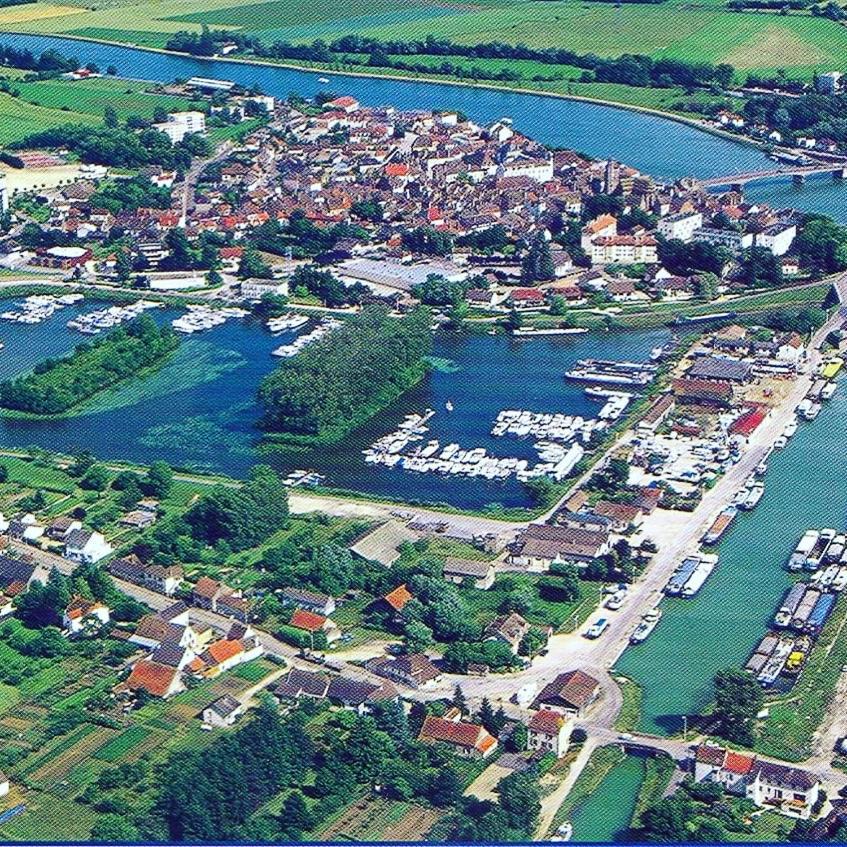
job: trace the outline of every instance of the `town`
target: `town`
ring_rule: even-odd
[[[645,840],[830,840],[842,835],[847,818],[846,636],[847,526],[804,523],[802,538],[772,525],[785,559],[768,563],[767,627],[752,613],[739,649],[697,679],[707,690],[696,709],[666,715],[663,734],[644,727],[651,685],[626,672],[733,570],[727,548],[786,486],[781,469],[800,440],[816,437],[837,419],[847,337],[845,231],[826,217],[745,200],[742,184],[720,193],[692,177],[665,184],[623,163],[545,147],[520,132],[509,117],[479,124],[459,112],[369,107],[342,93],[283,99],[199,75],[148,90],[192,105],[147,119],[105,114],[103,127],[55,127],[2,150],[0,289],[12,302],[0,316],[6,358],[33,332],[66,331],[76,346],[50,345],[0,383],[0,412],[11,427],[65,426],[113,407],[128,418],[151,380],[193,344],[240,326],[272,337],[254,403],[261,447],[243,478],[124,456],[6,444],[0,454],[0,837],[36,840],[54,820],[57,799],[70,811],[55,837],[67,840],[567,840],[580,837],[579,814],[606,774],[632,760],[641,769],[625,831]],[[442,367],[437,339],[501,339],[511,345],[574,344],[580,353],[557,371],[558,390],[522,404],[480,403],[485,445],[437,429],[456,405],[393,408]],[[364,474],[387,474],[407,496],[384,499],[336,485],[331,471],[274,466],[274,449],[336,448],[350,441]],[[415,486],[431,478],[441,485],[514,486],[529,499],[521,510],[462,509],[417,497]],[[591,337],[659,327],[668,332],[641,354],[609,356],[577,346]],[[99,69],[75,67],[62,72],[69,92],[98,84]]]

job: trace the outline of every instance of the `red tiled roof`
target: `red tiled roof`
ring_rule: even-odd
[[[384,601],[396,611],[401,611],[410,600],[413,599],[413,595],[408,591],[406,584],[402,584],[388,594],[383,597]]]
[[[179,671],[174,668],[148,660],[143,659],[137,662],[126,682],[126,686],[132,690],[143,689],[155,696],[161,697],[166,695]]]
[[[215,662],[219,664],[238,655],[243,652],[243,646],[241,642],[236,640],[226,640],[224,639],[211,644],[206,651],[212,658]]]
[[[419,735],[420,741],[441,742],[468,748],[474,748],[482,752],[488,751],[497,741],[480,725],[462,722],[456,722],[430,715],[426,717]]]
[[[290,626],[310,632],[317,632],[321,630],[328,620],[325,616],[299,608],[294,611],[290,620]]]
[[[563,717],[558,713],[551,710],[541,710],[534,714],[530,720],[528,726],[530,730],[552,736],[558,734],[565,721]]]

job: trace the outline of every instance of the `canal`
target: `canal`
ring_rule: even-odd
[[[611,770],[600,783],[572,812],[571,821],[573,828],[572,841],[584,843],[611,842],[619,841],[627,833],[635,810],[639,792],[646,773],[646,758],[642,756],[628,755]]]
[[[673,181],[685,176],[707,177],[760,169],[769,162],[759,150],[660,116],[592,103],[508,91],[428,82],[331,74],[328,85],[317,81],[324,71],[311,72],[224,60],[206,60],[52,36],[0,34],[0,42],[35,51],[51,48],[103,67],[113,64],[121,75],[160,81],[199,76],[232,80],[246,86],[258,85],[266,92],[282,98],[295,91],[307,97],[328,89],[353,96],[368,106],[389,105],[402,109],[457,109],[479,122],[489,122],[505,116],[513,117],[517,129],[546,144],[571,148],[598,158],[613,157],[661,180]],[[745,192],[750,199],[824,213],[847,223],[847,185],[833,183],[828,177],[811,179],[799,190],[783,179],[750,184]]]
[[[637,681],[644,689],[640,731],[670,735],[683,729],[683,715],[696,713],[711,701],[713,676],[719,669],[742,666],[772,619],[782,595],[792,581],[784,567],[801,534],[808,528],[830,526],[844,529],[847,522],[847,493],[843,483],[847,470],[847,452],[843,448],[847,434],[847,393],[843,379],[839,390],[813,423],[802,423],[786,449],[773,453],[765,480],[765,494],[755,511],[741,514],[717,549],[721,562],[700,593],[692,600],[668,599],[662,602],[663,616],[652,636],[644,643],[627,649],[615,669]]]

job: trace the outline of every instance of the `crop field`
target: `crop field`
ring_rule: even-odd
[[[413,4],[400,0],[383,0],[377,13],[369,0],[352,0],[342,5],[326,0],[303,4],[295,0],[265,0],[237,5],[230,0],[144,0],[135,4],[120,0],[97,0],[86,8],[40,3],[0,11],[0,28],[47,33],[66,33],[85,37],[132,42],[148,46],[163,46],[169,34],[181,29],[199,31],[202,25],[250,32],[266,40],[309,41],[318,38],[329,40],[351,32],[383,38],[416,39],[432,34],[467,43],[498,40],[538,47],[554,46],[604,56],[616,56],[626,52],[733,64],[739,71],[784,69],[810,77],[815,70],[836,69],[847,70],[847,29],[838,23],[800,11],[782,15],[766,12],[730,12],[721,0],[705,0],[696,3],[673,0],[658,4],[625,4],[617,9],[614,4],[573,0],[484,0],[480,2],[419,0]]]
[[[377,841],[388,840],[409,841],[422,840],[440,816],[438,811],[411,803],[381,799],[364,798],[356,801],[350,806],[321,833],[322,839],[336,841]]]

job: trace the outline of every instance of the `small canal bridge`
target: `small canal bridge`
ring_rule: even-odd
[[[695,184],[702,188],[709,188],[721,186],[729,186],[734,190],[741,190],[746,183],[759,180],[778,177],[791,177],[795,184],[802,185],[807,177],[816,175],[829,174],[836,180],[847,180],[847,164],[837,164],[829,163],[792,167],[786,167],[738,173],[728,175],[695,180]]]

